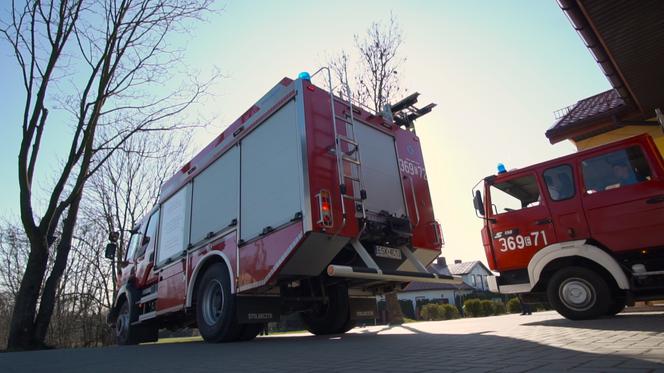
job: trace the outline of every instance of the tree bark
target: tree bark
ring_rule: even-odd
[[[404,320],[397,294],[395,291],[393,291],[385,294],[386,302],[387,319],[389,325],[398,325],[403,324]]]
[[[40,237],[29,237],[31,244],[31,248],[26,267],[19,290],[16,296],[10,324],[10,329],[7,344],[7,350],[24,350],[35,348],[32,337],[34,332],[34,321],[37,304],[48,261],[48,249],[47,242],[42,241]]]
[[[83,193],[81,191],[75,197],[68,210],[67,216],[63,221],[63,231],[56,250],[56,256],[54,265],[44,287],[35,323],[33,340],[40,344],[44,343],[54,308],[56,297],[56,292],[62,276],[67,266],[69,253],[71,249],[71,245],[79,208]]]

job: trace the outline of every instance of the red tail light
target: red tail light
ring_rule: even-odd
[[[331,199],[329,191],[325,190],[321,190],[317,196],[318,201],[320,218],[317,223],[322,226],[328,228],[333,226],[333,220],[331,203]]]

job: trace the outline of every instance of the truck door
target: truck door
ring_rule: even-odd
[[[561,242],[588,238],[589,234],[588,227],[582,205],[579,189],[578,177],[571,164],[567,163],[545,169],[542,174],[546,189],[545,194],[547,203],[551,216],[551,223],[555,230],[557,240]]]
[[[583,203],[592,237],[613,251],[623,251],[635,249],[643,249],[664,246],[664,177],[654,161],[649,159],[641,146],[634,144],[618,150],[609,151],[603,154],[580,160],[584,186]]]
[[[531,257],[540,249],[557,241],[548,208],[543,201],[540,185],[537,180],[536,176],[533,172],[523,173],[506,176],[501,176],[488,184],[488,199],[491,209],[487,212],[489,220],[489,236],[496,261],[497,270],[502,271],[512,269],[521,269],[527,267]]]
[[[159,211],[156,211],[150,216],[145,233],[141,239],[141,245],[134,255],[136,259],[136,279],[138,288],[144,288],[156,282],[157,278],[153,270],[157,233],[159,215]]]

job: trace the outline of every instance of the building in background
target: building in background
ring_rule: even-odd
[[[409,315],[407,311],[404,312],[406,317],[416,318],[422,305],[428,303],[441,303],[461,306],[460,301],[468,295],[479,292],[488,291],[487,276],[492,274],[489,270],[482,262],[478,261],[463,262],[459,260],[455,260],[454,264],[447,265],[445,257],[438,257],[428,268],[431,273],[450,275],[457,275],[463,278],[463,283],[458,285],[411,282],[408,286],[398,293],[398,299],[402,302],[409,301],[412,305],[413,315]],[[402,310],[406,310],[411,307],[406,308],[402,304]],[[380,297],[379,302],[384,298]]]
[[[559,4],[613,88],[609,90],[584,99],[555,113],[556,123],[545,133],[551,144],[570,139],[579,151],[644,133],[651,134],[660,150],[664,155],[664,116],[656,112],[664,112],[664,1],[658,0],[627,1],[615,0],[558,0]]]

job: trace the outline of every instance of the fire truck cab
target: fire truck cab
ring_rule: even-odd
[[[416,109],[416,93],[380,113],[372,113],[313,84],[310,75],[303,72],[297,80],[284,78],[162,186],[158,204],[135,228],[129,242],[125,262],[117,281],[119,290],[108,320],[115,328],[119,345],[156,340],[158,328],[197,327],[206,341],[215,342],[252,340],[266,323],[279,320],[280,316],[298,312],[306,328],[314,334],[345,333],[359,319],[374,319],[377,295],[405,285],[411,281],[461,283],[459,278],[429,273],[425,267],[439,255],[444,239],[434,217],[420,142],[412,127],[414,119],[430,111],[434,104]],[[321,69],[326,74],[331,87],[330,69]],[[107,256],[114,257],[113,245]]]
[[[473,190],[474,206],[478,215],[485,221],[482,231],[483,244],[490,268],[500,274],[487,279],[491,291],[507,294],[521,294],[525,301],[545,300],[563,316],[570,319],[586,319],[615,314],[634,301],[664,298],[664,162],[651,137],[642,135],[520,169],[507,171],[499,164],[499,174],[484,178],[482,187]]]

